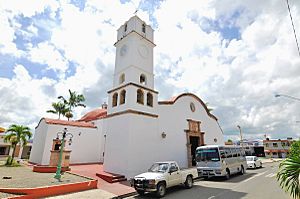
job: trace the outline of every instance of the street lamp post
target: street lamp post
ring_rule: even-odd
[[[59,139],[60,135],[62,137],[61,142],[59,157],[56,173],[54,177],[56,179],[60,181],[61,179],[61,171],[62,165],[61,167],[62,161],[62,157],[65,143],[65,139],[68,135],[70,137],[69,140],[69,145],[71,145],[73,136],[70,132],[69,134],[67,128],[66,129],[65,127],[63,132],[58,132],[57,134],[57,138],[55,139]]]
[[[300,98],[294,97],[289,95],[281,94],[276,94],[275,97],[284,97],[289,98],[295,100],[300,101]]]
[[[242,131],[240,126],[238,124],[237,127],[239,129],[240,137],[240,144],[242,148],[243,153],[244,152],[243,143]]]

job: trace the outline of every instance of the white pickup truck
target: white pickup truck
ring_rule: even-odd
[[[184,184],[186,188],[190,188],[193,186],[193,182],[194,178],[198,177],[198,173],[196,168],[180,169],[176,161],[168,161],[166,162],[157,162],[152,165],[148,172],[138,175],[131,179],[131,184],[141,196],[146,192],[156,192],[158,197],[163,197],[166,193],[166,188],[182,184]]]

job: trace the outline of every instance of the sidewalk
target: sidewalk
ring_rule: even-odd
[[[101,164],[92,164],[88,165],[76,165],[70,166],[71,168],[71,173],[79,174],[80,175],[90,177],[98,180],[98,189],[100,189],[100,191],[96,191],[91,194],[99,194],[97,195],[99,199],[100,193],[102,193],[108,196],[107,199],[108,198],[117,197],[115,196],[129,195],[133,194],[136,192],[134,188],[130,187],[130,185],[128,181],[113,183],[109,183],[102,179],[96,176],[96,172],[97,173],[105,172],[103,170],[103,165]],[[110,197],[109,194],[113,194]]]
[[[281,161],[285,159],[283,158],[267,158],[265,159],[261,159],[261,160],[263,164],[266,163],[280,162]]]

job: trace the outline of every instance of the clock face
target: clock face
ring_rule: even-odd
[[[124,44],[120,49],[120,55],[122,56],[126,55],[126,54],[128,50],[128,48],[126,44]]]
[[[138,53],[139,53],[141,57],[146,58],[148,57],[149,53],[149,52],[148,48],[144,45],[140,45],[138,48]]]

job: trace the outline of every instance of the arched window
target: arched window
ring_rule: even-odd
[[[113,95],[112,104],[113,108],[115,106],[117,106],[118,97],[118,93],[114,93]]]
[[[153,107],[153,96],[149,91],[147,94],[147,105]]]
[[[142,24],[142,32],[145,33],[146,29],[146,28],[145,24]]]
[[[142,104],[144,104],[144,94],[142,90],[140,89],[138,89],[137,92],[137,103]]]
[[[128,31],[127,30],[127,22],[124,27],[124,32]]]
[[[120,94],[120,105],[125,103],[126,95],[126,91],[124,90],[122,90]]]
[[[143,74],[141,74],[140,77],[140,83],[144,85],[146,85],[146,76]]]
[[[125,80],[125,74],[123,74],[125,73],[121,74],[119,80],[119,84],[122,84]]]

